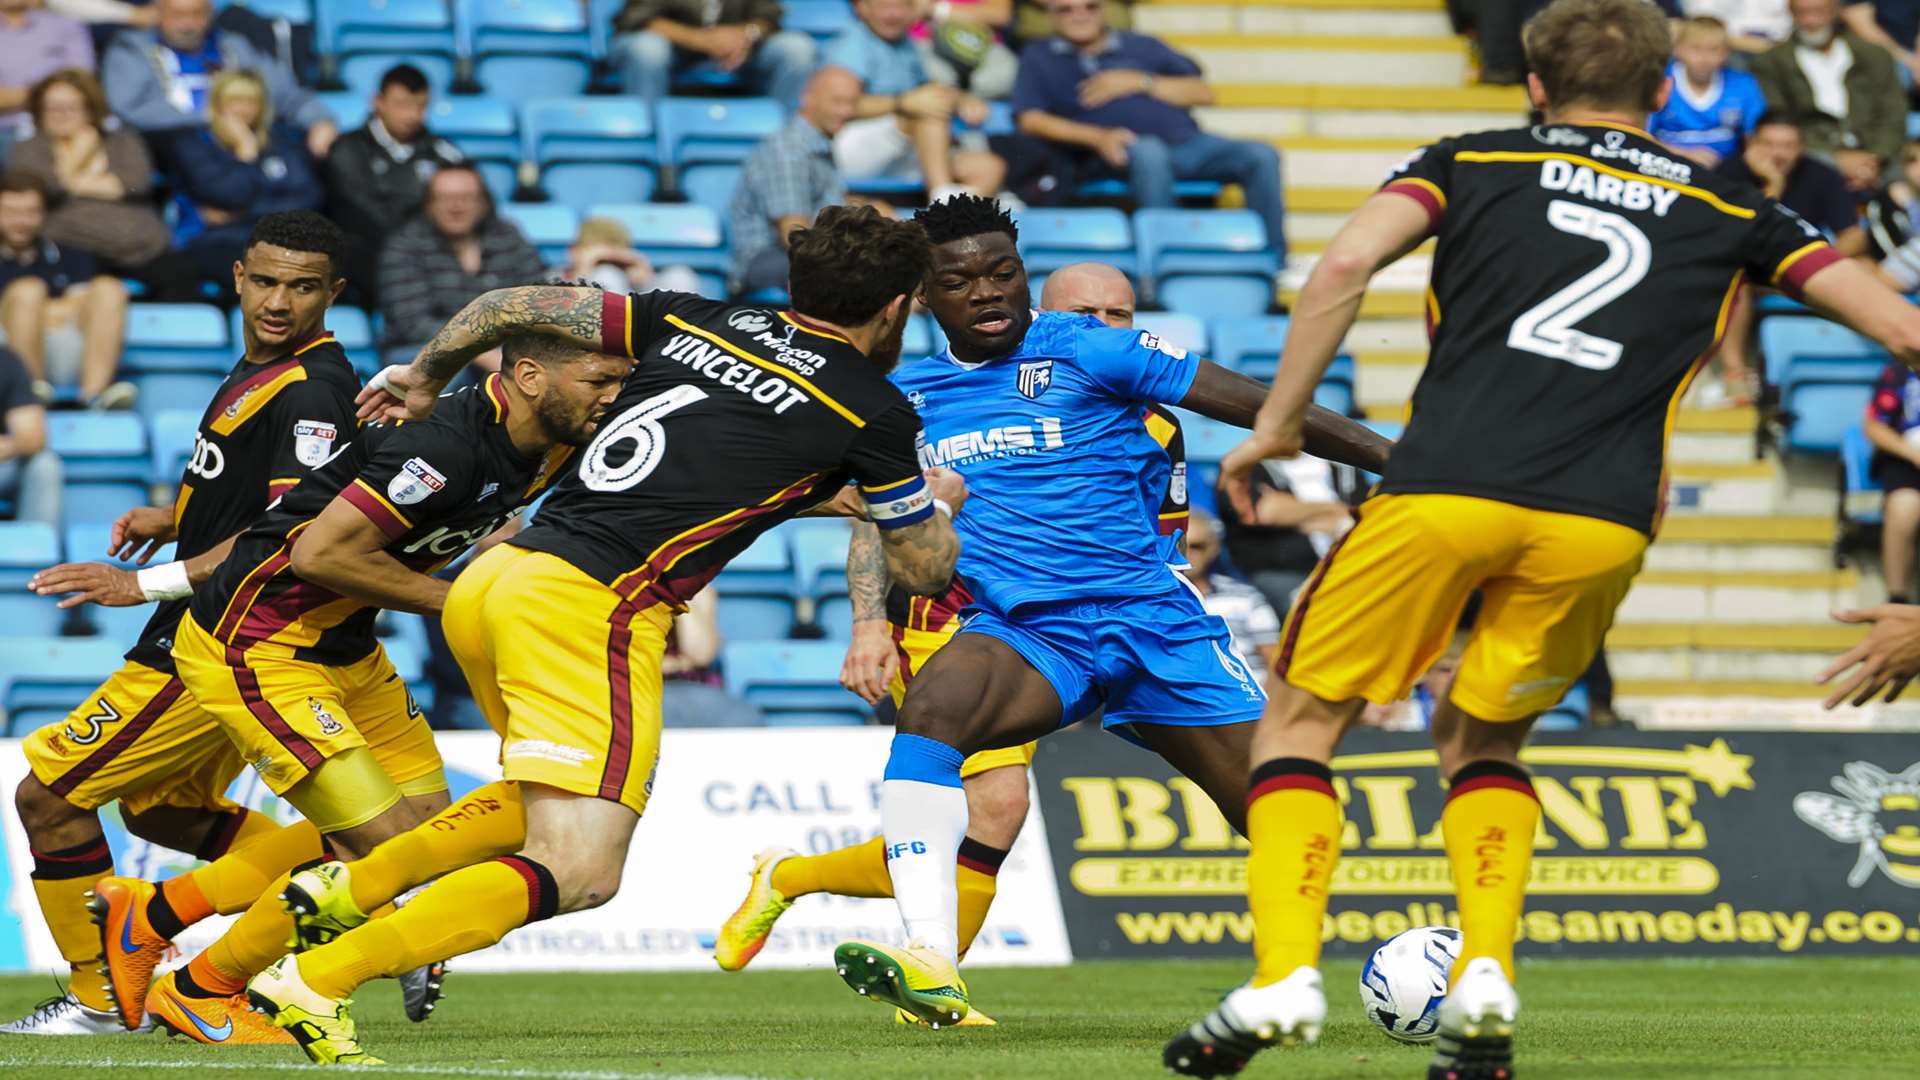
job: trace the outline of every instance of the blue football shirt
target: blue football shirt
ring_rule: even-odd
[[[1756,79],[1750,73],[1723,68],[1704,94],[1695,95],[1678,60],[1668,66],[1674,86],[1666,106],[1649,120],[1649,132],[1658,140],[1681,149],[1708,148],[1725,160],[1736,154],[1767,105]]]
[[[922,417],[921,465],[954,469],[966,479],[970,497],[954,523],[963,543],[957,570],[969,583],[976,601],[1005,612],[1030,602],[1157,595],[1184,587],[1169,568],[1171,542],[1158,531],[1159,494],[1144,498],[1148,476],[1166,484],[1167,454],[1142,423],[1142,410],[1149,403],[1176,403],[1186,396],[1200,361],[1141,330],[1108,328],[1091,316],[1041,312],[1014,354],[979,364],[962,364],[947,351],[896,371],[894,380]]]

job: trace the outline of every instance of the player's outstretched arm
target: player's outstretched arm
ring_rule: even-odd
[[[1315,456],[1377,473],[1383,471],[1394,442],[1352,419],[1317,405],[1309,405],[1304,420],[1304,449]],[[1203,359],[1188,394],[1177,404],[1200,414],[1236,426],[1252,428],[1268,396],[1268,387],[1256,380]]]
[[[301,532],[290,553],[291,568],[297,576],[349,599],[391,610],[435,615],[443,609],[450,583],[410,569],[384,550],[394,540],[347,499],[337,496]]]
[[[1881,344],[1910,367],[1920,371],[1920,309],[1882,281],[1877,275],[1856,260],[1841,260],[1816,271],[1802,284],[1801,293],[1805,301]]]

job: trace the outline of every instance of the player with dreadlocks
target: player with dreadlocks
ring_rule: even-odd
[[[961,630],[916,673],[900,709],[880,799],[889,876],[908,933],[906,947],[849,941],[836,950],[836,970],[856,991],[941,1027],[961,1022],[971,1009],[957,969],[956,860],[969,823],[961,764],[973,752],[1026,743],[1104,707],[1103,725],[1158,753],[1203,789],[1237,827],[1243,823],[1251,732],[1266,702],[1260,676],[1242,665],[1228,629],[1177,571],[1176,537],[1160,534],[1149,473],[1168,459],[1142,421],[1154,405],[1177,405],[1236,426],[1251,427],[1267,388],[1147,333],[1073,313],[1033,312],[1013,219],[992,200],[958,195],[916,215],[932,246],[930,271],[919,292],[951,342],[942,354],[899,370],[893,379],[922,416],[921,465],[960,472],[971,492],[967,512],[954,521],[963,543],[956,574],[972,599]],[[1373,471],[1384,467],[1390,443],[1343,416],[1317,409],[1307,420],[1308,451]]]

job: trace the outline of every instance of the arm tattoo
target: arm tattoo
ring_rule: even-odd
[[[886,619],[886,598],[889,588],[886,556],[883,550],[879,528],[868,522],[855,522],[852,527],[846,571],[855,622]]]
[[[602,292],[598,288],[569,286],[527,286],[491,290],[477,298],[449,320],[423,349],[414,363],[428,376],[441,382],[449,379],[476,356],[500,344],[512,331],[527,330],[564,338],[579,346],[598,351],[602,346]]]
[[[914,595],[934,595],[945,589],[951,582],[959,550],[959,540],[950,521],[937,511],[932,517],[916,524],[885,531],[880,537],[888,578]]]

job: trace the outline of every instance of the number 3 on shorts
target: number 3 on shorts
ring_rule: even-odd
[[[600,491],[622,491],[639,484],[657,467],[665,451],[666,432],[659,422],[666,415],[709,396],[696,386],[684,384],[637,403],[602,428],[588,447],[580,466],[580,477],[589,489]],[[622,442],[633,442],[632,453],[621,465],[610,466],[607,458],[612,447]]]

